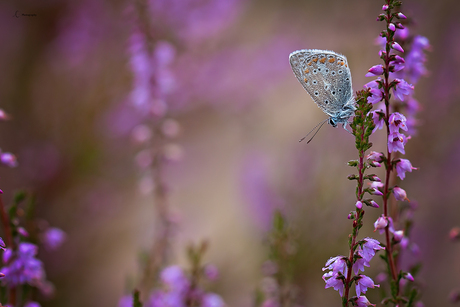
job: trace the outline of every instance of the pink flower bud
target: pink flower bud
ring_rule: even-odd
[[[383,65],[376,65],[374,66],[373,66],[369,69],[367,74],[365,75],[366,77],[377,76],[382,75],[384,73],[384,69]]]
[[[412,275],[408,272],[406,273],[405,273],[403,277],[408,280],[412,282],[414,281],[414,279]]]
[[[403,13],[399,12],[399,14],[398,12],[396,16],[400,19],[407,19],[407,18]]]
[[[374,233],[377,230],[384,230],[387,225],[388,225],[388,221],[387,218],[382,215],[382,216],[379,217],[374,224],[375,230],[374,228]]]
[[[391,47],[395,50],[396,50],[400,52],[404,53],[404,51],[402,47],[396,42],[393,42]]]
[[[410,201],[407,197],[405,190],[397,186],[396,185],[393,189],[393,194],[397,200],[402,201]]]
[[[391,23],[388,25],[388,29],[394,32],[396,29],[395,24]]]
[[[460,227],[455,227],[450,230],[449,235],[450,240],[455,241],[455,240],[459,240],[460,238]]]
[[[370,190],[370,193],[373,195],[382,196],[383,194],[382,192],[375,188],[374,188]]]
[[[362,209],[362,207],[363,205],[361,201],[357,201],[355,205],[357,209]]]
[[[388,10],[389,7],[388,4],[386,4],[382,6],[382,10],[384,11]]]
[[[379,205],[373,200],[370,201],[370,206],[374,208],[379,208]]]
[[[399,231],[395,231],[393,235],[394,235],[394,239],[396,242],[400,242],[404,236],[404,231],[402,230],[397,230]]]

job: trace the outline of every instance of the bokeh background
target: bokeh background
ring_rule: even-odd
[[[180,124],[180,133],[173,141],[174,159],[165,166],[165,179],[177,223],[171,261],[185,265],[184,250],[187,244],[205,239],[211,244],[205,260],[217,264],[221,277],[212,290],[220,293],[229,306],[251,306],[255,290],[262,278],[261,265],[267,257],[266,235],[274,208],[280,208],[296,228],[298,244],[295,279],[306,306],[329,306],[340,302],[338,294],[330,289],[324,290],[321,268],[329,257],[346,253],[350,223],[346,218],[354,203],[354,183],[345,178],[352,171],[345,163],[356,157],[352,136],[343,130],[324,126],[310,145],[296,142],[326,116],[317,108],[291,72],[287,56],[294,50],[308,48],[329,49],[346,55],[352,72],[354,90],[358,90],[371,79],[363,77],[370,67],[379,63],[378,50],[375,40],[384,23],[375,22],[383,1],[174,0],[149,2],[150,9],[135,1],[8,1],[0,2],[0,107],[11,115],[11,121],[0,123],[1,149],[15,153],[19,162],[18,168],[0,168],[0,185],[8,202],[16,189],[24,188],[37,194],[37,214],[68,233],[67,241],[58,252],[41,254],[49,279],[57,286],[56,296],[42,306],[115,306],[138,269],[138,251],[148,248],[154,235],[155,209],[136,162],[140,146],[133,141],[132,132],[146,117],[133,102],[133,33],[139,29],[138,11],[151,22],[152,36],[175,50],[164,81],[170,86],[167,101],[168,115]],[[411,200],[418,202],[413,235],[420,248],[418,257],[424,264],[421,276],[426,306],[447,305],[450,289],[460,287],[460,246],[447,240],[449,229],[460,224],[460,162],[459,85],[460,63],[460,25],[458,1],[406,0],[402,9],[414,22],[410,32],[428,37],[431,45],[427,65],[429,72],[417,85],[415,96],[421,104],[418,132],[406,146],[406,156],[419,170],[409,174],[403,184]],[[373,222],[380,212],[368,210],[362,235],[381,236],[373,233]],[[378,133],[372,137],[376,150],[384,150],[384,137]],[[374,276],[383,266],[374,258],[369,275]],[[15,17],[16,12],[36,15]]]

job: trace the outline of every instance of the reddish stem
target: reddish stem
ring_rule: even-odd
[[[385,217],[388,218],[388,205],[389,187],[389,183],[393,166],[391,160],[391,153],[388,146],[388,139],[390,135],[389,122],[390,111],[389,104],[390,91],[389,74],[391,43],[387,36],[386,53],[384,59],[385,63],[384,76],[384,85],[383,85],[385,101],[386,110],[385,117],[385,121],[387,133],[387,150],[386,173],[384,190],[383,195],[383,211]],[[388,221],[388,225],[385,227],[386,247],[386,251],[390,272],[391,278],[395,281],[397,281],[397,270],[394,259],[393,255],[389,228],[390,224]],[[387,11],[387,30],[389,24],[391,20],[391,11],[390,7]],[[387,0],[387,4],[390,5],[390,0]],[[398,292],[396,296],[400,295],[399,294],[399,289]]]

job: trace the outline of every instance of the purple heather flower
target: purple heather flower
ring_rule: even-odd
[[[406,117],[400,113],[396,112],[390,115],[389,122],[389,127],[390,133],[399,132],[399,128],[401,128],[403,130],[407,131],[408,129],[406,125]]]
[[[383,153],[374,151],[372,151],[365,157],[369,160],[373,160],[377,162],[383,162],[383,157],[384,157]]]
[[[377,305],[370,303],[366,296],[361,296],[357,298],[355,302],[357,307],[367,307],[371,306],[375,307]]]
[[[41,307],[41,305],[39,303],[31,301],[27,302],[24,306],[25,307]]]
[[[362,207],[363,205],[361,201],[357,201],[355,205],[357,209],[362,209]]]
[[[346,276],[347,272],[347,264],[345,260],[346,258],[345,256],[339,255],[340,256],[332,257],[326,262],[325,267],[322,268],[322,271],[331,270],[333,274],[337,274],[339,272]],[[325,276],[327,273],[323,275],[323,280],[324,278],[329,276]]]
[[[48,250],[55,250],[59,248],[66,239],[66,233],[60,229],[54,227],[50,227],[42,234],[41,238],[43,243]]]
[[[380,87],[381,79],[379,78],[377,79],[376,79],[365,84],[364,87],[364,88],[377,89]]]
[[[396,152],[398,151],[405,155],[405,151],[404,147],[407,141],[407,140],[406,136],[397,132],[392,132],[388,137],[388,148],[389,152]]]
[[[383,233],[385,228],[387,227],[388,223],[388,219],[382,214],[383,215],[379,217],[374,224],[374,232],[378,229],[381,235]]]
[[[403,70],[405,67],[405,62],[404,58],[403,58],[398,55],[396,55],[394,60],[389,63],[394,67],[391,70],[392,73],[397,72]]]
[[[367,100],[369,102],[367,103],[375,104],[379,102],[383,99],[383,94],[384,94],[382,90],[377,88],[371,88],[370,90],[371,96],[369,96]]]
[[[391,46],[393,49],[398,51],[404,53],[404,51],[403,49],[397,42],[393,42]]]
[[[5,250],[6,246],[6,245],[1,237],[0,238],[0,249],[1,249]]]
[[[404,28],[395,32],[395,40],[400,41],[406,41],[408,38],[410,33],[409,32],[408,28]]]
[[[7,266],[2,268],[1,271],[6,275],[4,280],[11,286],[16,286],[27,283],[34,286],[39,286],[44,282],[45,274],[42,262],[35,258],[39,248],[35,245],[30,243],[19,243],[18,250],[15,255],[12,253],[7,257],[4,252],[4,262],[7,262]]]
[[[202,299],[201,307],[224,307],[225,305],[224,301],[223,300],[219,295],[212,293],[207,293],[209,294],[205,294]]]
[[[325,289],[330,288],[328,287],[333,287],[334,290],[339,291],[339,293],[341,297],[343,296],[344,286],[343,280],[340,278],[338,274],[333,274],[326,282]]]
[[[404,96],[406,96],[411,95],[413,90],[414,90],[414,86],[406,82],[405,80],[396,78],[395,80],[397,83],[395,87],[393,88],[393,92],[396,98],[400,100],[400,101],[404,101]]]
[[[381,129],[385,126],[384,116],[382,116],[383,112],[382,110],[377,110],[371,112],[375,126],[373,132],[373,134],[376,130]]]
[[[174,292],[178,292],[182,293],[186,291],[189,286],[189,282],[184,272],[180,267],[176,265],[171,266],[167,267],[161,272],[161,278],[162,282],[170,288]]]
[[[421,76],[428,74],[425,66],[426,58],[424,51],[430,47],[428,39],[422,36],[416,36],[413,41],[411,49],[406,58],[407,62],[406,67],[407,65],[407,72],[408,78],[411,82],[416,83]]]
[[[372,238],[367,237],[363,239],[365,242],[362,246],[360,251],[359,253],[368,263],[375,256],[375,252],[379,250],[385,249],[385,248],[381,246],[379,241]]]
[[[384,73],[384,69],[383,65],[379,64],[379,65],[372,66],[368,71],[368,72],[365,76],[367,77],[378,76],[383,74]]]
[[[393,189],[393,194],[396,199],[400,201],[409,201],[409,198],[408,200],[407,195],[405,191],[405,190],[397,186],[396,185]]]
[[[12,154],[8,152],[4,153],[1,153],[0,155],[0,159],[1,163],[7,166],[11,167],[15,167],[18,165],[16,157]]]
[[[361,257],[358,257],[355,261],[352,268],[355,275],[357,275],[359,271],[363,271],[365,270],[364,266],[369,267],[371,267],[370,266],[369,262],[365,259]]]
[[[413,169],[418,169],[414,167],[413,168],[410,161],[406,159],[400,159],[400,161],[396,163],[396,167],[397,175],[398,176],[403,180],[405,177],[405,173],[408,172],[412,172]]]
[[[362,274],[358,275],[358,279],[355,281],[356,285],[356,293],[358,297],[359,295],[360,297],[361,293],[365,293],[369,287],[370,288],[379,287],[379,285],[375,285],[372,279],[369,277],[365,275],[360,275]]]

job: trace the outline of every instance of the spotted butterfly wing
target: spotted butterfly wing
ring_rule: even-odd
[[[352,83],[351,76],[346,57],[332,51],[322,50],[310,49],[308,50],[299,50],[291,53],[289,57],[292,69],[297,78],[304,88],[310,95],[314,101],[322,111],[332,117],[337,117],[343,110],[344,106],[353,103],[352,94]]]

